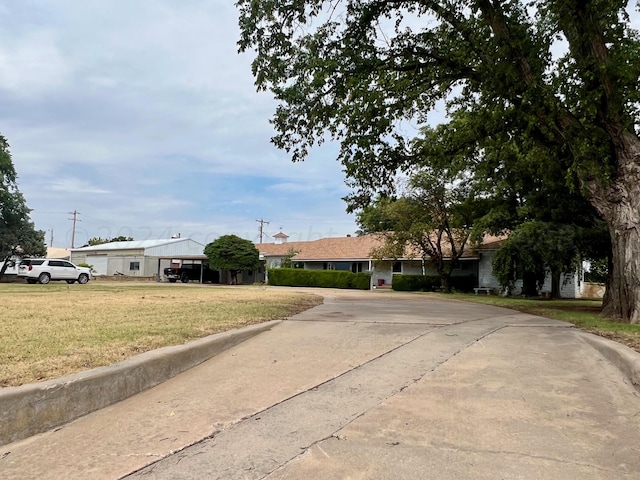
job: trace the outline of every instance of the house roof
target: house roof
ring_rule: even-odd
[[[47,249],[46,258],[67,259],[70,257],[70,252],[68,249],[59,247],[47,247]]]
[[[357,259],[368,260],[372,249],[382,244],[382,240],[372,235],[367,235],[358,237],[338,237],[324,238],[311,241],[259,244],[256,245],[261,254],[268,256],[284,256],[293,251],[299,252],[295,255],[295,261],[316,260],[355,260]]]
[[[73,252],[78,252],[107,251],[141,249],[145,249],[170,245],[182,242],[192,243],[191,242],[199,243],[187,238],[179,238],[175,239],[157,239],[153,240],[131,241],[111,242],[103,244],[72,249]]]
[[[266,257],[274,256],[278,257],[287,255],[294,250],[298,253],[293,258],[297,261],[319,261],[342,260],[368,260],[372,257],[370,252],[384,244],[384,239],[380,236],[375,234],[363,235],[365,236],[324,238],[311,241],[289,242],[277,244],[273,243],[256,244],[256,248]],[[505,238],[486,235],[480,248],[467,248],[462,258],[477,257],[477,250],[487,248],[496,249]],[[409,254],[408,258],[419,258],[419,254],[414,256]]]

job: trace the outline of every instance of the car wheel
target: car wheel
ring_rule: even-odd
[[[50,281],[50,275],[47,273],[41,273],[38,278],[38,282],[41,284],[48,284]]]
[[[181,277],[181,282],[184,283],[188,283],[190,279],[187,273],[183,273]]]
[[[75,280],[67,280],[66,282],[69,284],[71,284],[75,283]]]
[[[86,274],[81,274],[78,278],[78,283],[83,284],[84,284],[88,283],[89,279],[88,275]]]
[[[33,279],[29,278],[28,280],[27,278],[27,283],[30,284],[34,284],[38,281],[35,279]]]

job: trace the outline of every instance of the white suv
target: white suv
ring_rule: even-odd
[[[59,259],[23,259],[18,268],[18,277],[26,278],[28,283],[33,284],[37,282],[43,284],[47,284],[52,280],[65,280],[70,284],[77,282],[81,284],[85,284],[91,279],[91,269],[84,267],[79,267],[68,261]]]

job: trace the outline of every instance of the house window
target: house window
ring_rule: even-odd
[[[353,264],[352,262],[351,269],[352,273],[361,273],[363,270],[363,266],[362,262],[354,262]]]
[[[138,261],[134,261],[136,262],[130,262],[129,270],[132,271],[139,271],[140,269],[140,262]]]
[[[474,269],[474,263],[470,261],[463,261],[465,262],[460,262],[458,265],[458,270],[463,271],[473,271]]]
[[[398,261],[397,261],[393,263],[392,272],[395,273],[402,273],[402,262]]]

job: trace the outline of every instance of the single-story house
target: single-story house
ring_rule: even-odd
[[[394,274],[409,274],[413,275],[428,274],[436,274],[435,270],[427,265],[423,266],[421,258],[402,258],[392,262],[376,262],[372,256],[372,251],[383,245],[383,241],[378,235],[370,234],[369,235],[325,238],[309,241],[265,243],[256,245],[267,268],[279,267],[289,257],[293,267],[298,268],[322,270],[347,270],[355,273],[362,272],[372,273],[372,286],[391,286]],[[478,260],[477,253],[468,250],[460,261],[460,267],[452,274],[478,275],[477,270]]]
[[[436,271],[430,265],[423,265],[420,258],[403,258],[387,262],[375,262],[370,252],[383,244],[383,239],[374,234],[359,236],[336,237],[307,241],[288,242],[284,234],[279,236],[276,243],[255,244],[267,268],[279,267],[288,259],[294,268],[331,270],[345,270],[371,273],[372,278],[371,283],[372,288],[392,286],[393,275],[418,275],[422,274],[435,275]],[[477,279],[477,287],[496,292],[500,291],[500,284],[493,274],[492,263],[493,255],[504,239],[487,236],[481,245],[475,248],[467,248],[452,275],[474,275]],[[574,298],[582,296],[584,285],[581,271],[562,279],[561,297]],[[522,286],[522,280],[517,280],[512,294],[519,294]],[[542,292],[551,292],[551,280],[549,275]],[[267,281],[268,272],[261,280]]]

